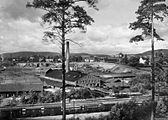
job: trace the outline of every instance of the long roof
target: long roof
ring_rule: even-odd
[[[38,77],[42,78],[41,79],[41,81],[42,81],[49,85],[58,87],[62,87],[62,81],[63,80],[54,78],[50,77],[47,77],[42,75]],[[67,81],[65,80],[66,87],[67,86],[77,86],[76,83],[76,82]]]
[[[58,87],[62,87],[62,69],[50,69],[46,72],[45,76],[38,76],[42,79],[40,80],[46,83],[46,84]],[[69,71],[69,72],[65,74],[65,82],[66,86],[77,86],[76,81],[85,76],[86,75],[88,74],[85,74],[79,71]]]
[[[131,73],[121,73],[117,74],[108,74],[100,75],[100,77],[104,78],[108,78],[106,79],[111,78],[131,78],[136,77],[136,75]]]
[[[24,92],[28,91],[32,91],[30,90],[35,91],[40,91],[44,88],[43,87],[42,83],[10,83],[8,84],[0,84],[0,93],[3,92],[13,92],[26,91]]]
[[[65,74],[65,80],[68,81],[74,82],[86,75],[86,74],[83,73],[79,71],[69,71],[69,72]],[[62,69],[52,69],[54,70],[50,69],[46,72],[46,75],[44,76],[53,78],[58,79],[62,79]]]

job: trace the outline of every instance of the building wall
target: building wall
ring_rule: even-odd
[[[90,87],[100,87],[101,85],[101,79],[98,77],[91,75],[87,75],[83,77],[78,80],[77,83],[78,85]]]

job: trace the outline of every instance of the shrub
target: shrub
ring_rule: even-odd
[[[160,102],[159,100],[156,110],[157,115],[162,115],[168,112],[168,98],[166,97],[164,97]]]
[[[150,116],[151,107],[151,103],[147,101],[144,102],[140,105],[139,105],[134,101],[129,101],[131,102],[121,104],[117,104],[112,107],[110,114],[111,120],[149,120]]]
[[[166,111],[167,113],[167,108],[168,106],[167,105],[168,101],[165,99],[163,99],[159,101],[156,108],[156,114],[157,116],[161,116],[165,115]]]
[[[140,105],[135,102],[136,101],[131,101],[127,103],[118,104],[114,105],[111,110],[109,115],[104,115],[106,116],[101,115],[98,117],[90,117],[84,119],[86,120],[150,120],[151,111],[151,107],[152,107],[151,101],[146,101],[142,102],[142,104]],[[69,120],[77,120],[73,118],[71,119]],[[156,103],[155,106],[156,108]],[[79,120],[81,119],[76,119]]]

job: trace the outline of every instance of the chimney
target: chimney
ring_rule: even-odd
[[[69,48],[69,41],[67,41],[66,44],[66,72],[69,72],[70,71],[69,64],[70,51]]]

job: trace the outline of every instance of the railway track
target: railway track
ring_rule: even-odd
[[[57,103],[42,104],[34,105],[16,106],[11,106],[0,108],[0,119],[3,118],[9,117],[12,118],[33,117],[42,116],[46,116],[61,115],[62,113],[62,106],[61,108],[62,103],[61,102],[57,102]],[[102,98],[98,98],[100,99],[95,99],[77,100],[72,100],[66,104],[66,112],[67,114],[80,113],[100,112],[105,111],[110,111],[112,106],[117,103],[121,103],[130,101],[130,98],[119,99],[109,98],[104,99]]]

